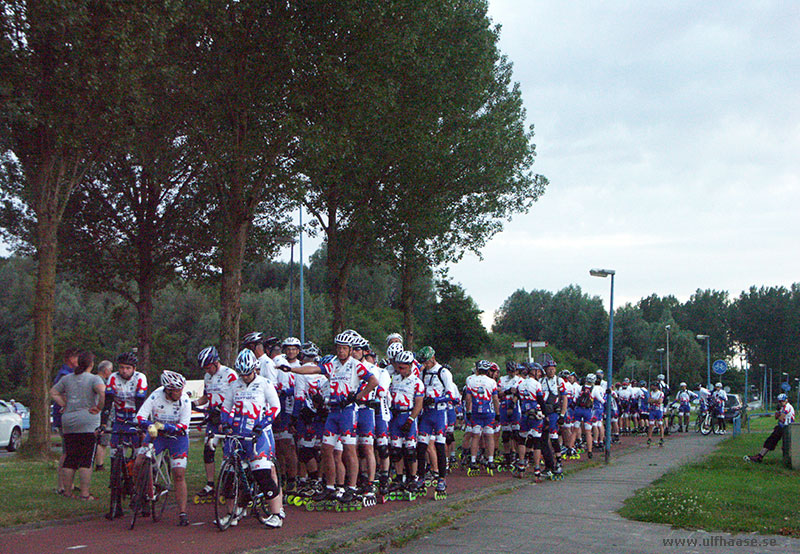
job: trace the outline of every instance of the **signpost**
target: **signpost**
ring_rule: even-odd
[[[521,341],[513,342],[512,345],[513,348],[528,348],[527,358],[529,364],[532,360],[532,348],[543,348],[547,346],[547,341],[533,341],[530,340],[526,341]]]

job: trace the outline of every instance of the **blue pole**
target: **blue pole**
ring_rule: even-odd
[[[608,378],[607,385],[605,438],[605,461],[608,462],[610,458],[611,434],[611,401],[613,381],[613,334],[614,312],[613,304],[614,294],[614,280],[615,274],[611,272],[610,314],[609,325],[609,342],[607,372]]]
[[[706,340],[707,344],[707,375],[708,387],[710,391],[711,389],[710,365],[710,336],[707,336]]]
[[[303,233],[302,210],[301,206],[299,217],[300,230],[299,231],[299,258],[300,256],[299,265],[299,292],[300,314],[300,337],[301,343],[305,343],[304,307],[304,276],[303,241]]]

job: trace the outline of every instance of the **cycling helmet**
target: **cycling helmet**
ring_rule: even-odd
[[[522,375],[528,375],[530,370],[530,369],[527,363],[522,363],[517,366],[517,371]]]
[[[395,359],[396,363],[412,364],[414,360],[414,353],[410,351],[404,351],[397,355]]]
[[[543,366],[540,364],[535,362],[531,364],[530,369],[533,370],[538,370],[543,371]]]
[[[435,355],[435,350],[430,346],[424,346],[415,354],[416,358],[420,363],[424,363],[432,359]]]
[[[596,375],[592,373],[588,373],[586,377],[586,382],[589,383],[595,383],[596,381]]]
[[[319,356],[320,352],[319,348],[314,343],[309,341],[305,343],[301,346],[301,353],[303,357],[315,358]]]
[[[369,350],[369,342],[364,338],[359,335],[353,338],[352,343],[352,347],[356,348],[360,348],[366,351]]]
[[[784,393],[782,393],[777,396],[777,400],[780,401],[788,401],[788,396]]]
[[[493,372],[499,372],[499,367],[496,363],[492,362],[490,365],[490,371]]]
[[[402,344],[403,340],[403,336],[398,333],[391,333],[386,338],[386,342],[388,347],[390,343],[390,342],[394,340],[399,340]]]
[[[395,359],[400,353],[404,351],[402,343],[391,343],[387,348],[386,354],[388,359],[391,361]]]
[[[244,345],[257,343],[260,344],[264,342],[264,334],[260,332],[250,332],[243,337],[241,343]]]
[[[272,347],[278,345],[279,341],[278,337],[270,336],[263,339],[263,343],[265,347]]]
[[[258,361],[254,353],[248,349],[242,349],[235,360],[234,368],[239,375],[248,375],[254,372],[258,365]]]
[[[476,362],[476,366],[475,366],[478,373],[488,373],[491,369],[492,363],[486,360],[481,360]]]
[[[198,363],[200,368],[204,368],[208,365],[219,361],[220,359],[217,349],[213,346],[209,346],[200,351],[198,355]]]
[[[680,382],[679,387],[687,387],[687,383],[685,382]]]
[[[352,346],[354,337],[352,333],[345,331],[335,336],[334,341],[335,345],[341,345]]]
[[[714,386],[716,387],[714,388],[720,388],[720,390],[723,386],[721,382],[717,382]]]
[[[335,356],[333,354],[329,354],[324,356],[320,359],[319,364],[323,365],[328,363],[334,360]]]
[[[598,376],[599,377],[604,375],[604,371],[602,369],[598,369],[595,373],[597,377]]]
[[[137,354],[131,351],[120,354],[117,358],[117,363],[122,364],[134,366],[134,367],[138,365],[138,359]]]
[[[167,370],[166,370],[161,374],[160,381],[161,386],[169,390],[175,390],[182,389],[186,383],[184,376],[179,373]]]
[[[565,379],[569,377],[570,373],[570,371],[565,369],[560,372],[559,373],[559,377],[563,378]]]
[[[631,383],[631,380],[628,378],[624,378],[622,382],[624,384],[622,385],[627,385]]]
[[[557,367],[556,361],[551,358],[546,359],[541,365],[541,367],[545,368],[552,367]]]
[[[658,374],[656,378],[658,380],[664,380],[665,378],[664,374]]]
[[[513,361],[508,361],[506,364],[506,371],[510,373],[511,372],[517,371],[517,363]]]
[[[290,346],[295,346],[299,348],[301,348],[301,343],[299,339],[295,337],[288,337],[283,340],[281,347],[284,348]]]

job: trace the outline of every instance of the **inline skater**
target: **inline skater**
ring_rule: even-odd
[[[624,378],[618,391],[619,406],[621,426],[621,434],[625,435],[630,434],[630,423],[631,419],[630,404],[632,392],[630,378]]]
[[[487,460],[486,465],[487,473],[492,474],[495,468],[494,457],[494,425],[499,406],[497,383],[488,376],[491,369],[491,362],[484,360],[479,360],[475,365],[476,374],[467,376],[464,395],[465,410],[469,417],[471,438],[470,442],[470,460],[468,468],[468,474],[476,475],[479,470],[479,465],[477,459],[481,438],[485,437],[485,443]]]
[[[450,397],[448,407],[446,413],[446,422],[447,422],[445,435],[446,439],[446,448],[448,463],[448,467],[452,467],[456,464],[455,447],[455,432],[459,417],[458,412],[462,410],[461,401],[461,395],[458,387],[453,381],[449,393]],[[452,372],[451,368],[445,364],[442,365],[445,367]]]
[[[281,404],[281,410],[273,425],[273,431],[276,442],[278,465],[284,475],[280,475],[284,480],[284,490],[286,494],[293,494],[296,490],[296,480],[298,468],[296,433],[295,394],[296,376],[287,370],[301,366],[299,358],[301,345],[300,341],[295,337],[288,337],[281,342],[281,354],[274,358],[273,362],[279,371],[276,388]]]
[[[649,419],[650,406],[649,399],[650,395],[643,381],[639,394],[639,418],[644,432],[646,432],[649,426],[650,417]]]
[[[275,441],[271,426],[281,409],[279,398],[274,386],[265,378],[258,374],[259,363],[254,353],[248,349],[242,349],[235,360],[235,369],[239,377],[230,387],[221,409],[221,423],[235,434],[253,439],[243,443],[249,462],[253,478],[266,498],[270,515],[260,522],[268,528],[280,528],[286,516],[282,506],[282,495],[278,476],[273,461],[275,454]],[[222,517],[230,519],[230,525],[236,525],[245,512],[239,511],[237,507],[230,506],[229,513]],[[230,454],[231,445],[227,440],[223,447],[225,454]]]
[[[704,387],[702,383],[698,383],[696,387],[697,391],[697,395],[699,399],[699,406],[698,410],[700,419],[702,420],[709,408],[712,401],[711,396],[711,392],[708,388]]]
[[[541,382],[544,398],[543,410],[545,418],[542,449],[548,471],[551,471],[555,478],[559,478],[562,474],[562,454],[559,439],[559,425],[564,423],[567,406],[566,387],[564,380],[556,375],[556,362],[548,356],[543,365],[545,375]]]
[[[640,432],[640,398],[642,394],[642,390],[639,385],[638,381],[634,379],[631,382],[630,393],[629,410],[631,426],[631,434],[637,434]]]
[[[744,460],[758,463],[762,462],[765,455],[769,452],[775,449],[776,445],[784,436],[787,426],[795,422],[795,410],[788,401],[788,397],[784,392],[777,396],[779,406],[775,414],[775,418],[777,419],[777,423],[772,432],[763,444],[762,449],[757,453],[751,456],[745,456]]]
[[[520,369],[520,381],[517,388],[517,394],[521,415],[517,443],[517,458],[514,469],[515,476],[520,478],[524,476],[528,463],[528,454],[532,452],[534,468],[534,477],[537,482],[541,482],[542,475],[540,466],[542,454],[541,438],[544,427],[544,415],[542,408],[545,402],[541,385],[531,374],[529,366],[525,364]]]
[[[726,434],[725,408],[728,398],[721,382],[716,382],[712,396],[714,404],[715,415],[717,419],[717,429],[714,434]]]
[[[206,406],[206,425],[203,454],[207,483],[195,496],[194,503],[213,502],[214,496],[215,460],[216,444],[212,435],[220,433],[220,410],[231,383],[237,380],[238,376],[234,370],[221,364],[217,349],[213,346],[209,346],[200,351],[198,355],[198,365],[204,372],[204,394],[193,404],[198,407]]]
[[[690,403],[694,399],[698,397],[698,395],[692,391],[688,390],[687,383],[681,382],[679,386],[679,390],[676,395],[676,399],[679,403],[679,415],[681,423],[680,426],[680,432],[688,432],[689,422],[691,407]]]
[[[138,363],[137,355],[133,352],[121,353],[117,358],[118,370],[110,375],[106,388],[104,406],[101,417],[101,425],[105,426],[110,416],[111,409],[114,408],[114,417],[111,428],[110,449],[116,449],[120,440],[120,433],[129,433],[137,428],[136,414],[145,402],[148,386],[146,376],[136,370]],[[114,512],[106,514],[106,519],[114,519],[123,515],[122,507],[117,502]],[[140,443],[139,435],[131,437],[131,441],[134,447],[138,447]]]
[[[263,333],[255,331],[245,334],[241,341],[241,346],[250,349],[255,355],[259,363],[259,373],[277,388],[278,382],[278,377],[281,372],[277,370],[273,361],[268,352],[269,347],[278,340],[274,337],[267,338]]]
[[[296,375],[294,391],[295,402],[294,406],[297,411],[296,429],[298,468],[297,495],[287,496],[289,503],[297,503],[292,501],[294,497],[309,498],[321,489],[321,481],[319,477],[319,449],[324,423],[325,408],[324,393],[327,386],[327,379],[321,374],[313,375]],[[302,364],[312,364],[317,362],[320,353],[318,347],[312,342],[306,342],[301,347]]]
[[[290,368],[293,373],[306,375],[320,373],[328,377],[330,388],[329,411],[326,419],[322,447],[323,468],[327,488],[313,497],[314,501],[324,502],[336,499],[344,505],[353,502],[357,495],[356,486],[358,471],[358,464],[356,430],[357,424],[355,406],[356,401],[363,402],[378,385],[377,377],[369,371],[366,366],[351,357],[353,334],[343,332],[335,336],[336,357],[327,363],[318,365],[308,364]],[[341,441],[342,447],[342,460],[346,473],[346,489],[337,493],[335,486],[336,480],[336,469],[334,457],[335,445]],[[366,386],[359,390],[360,382],[366,382]]]
[[[191,417],[191,400],[183,391],[186,381],[181,374],[167,370],[163,372],[160,378],[161,386],[148,397],[136,414],[137,423],[140,428],[148,430],[143,441],[145,445],[152,442],[157,455],[164,450],[170,451],[172,476],[179,513],[178,526],[185,526],[189,524],[187,512],[187,487],[185,479],[189,444],[187,433]],[[144,460],[145,450],[141,448],[135,460],[135,468],[140,467]]]
[[[604,420],[606,397],[606,390],[603,385],[596,382],[592,391],[593,406],[592,410],[593,442],[593,447],[597,449],[602,449],[601,438],[605,436],[605,427]],[[597,381],[600,381],[600,377],[596,376]]]
[[[503,456],[503,466],[509,470],[513,470],[517,451],[517,437],[519,433],[521,415],[517,395],[517,390],[522,379],[518,374],[516,361],[507,361],[506,366],[506,374],[500,378],[498,385],[498,398],[499,402],[498,423],[500,427]]]
[[[575,419],[579,432],[582,428],[585,439],[587,456],[590,460],[593,456],[593,439],[592,434],[593,430],[594,418],[593,410],[595,401],[594,392],[596,380],[596,376],[590,372],[585,378],[576,399]]]
[[[414,353],[408,351],[404,351],[395,357],[396,372],[389,390],[391,399],[391,409],[392,417],[389,423],[389,430],[391,438],[391,458],[395,465],[397,481],[390,486],[390,494],[399,492],[401,487],[405,490],[406,498],[412,500],[424,491],[424,484],[418,479],[417,446],[417,419],[422,411],[425,394],[424,384],[413,372]]]
[[[365,353],[369,351],[369,342],[359,335],[353,338],[352,347],[352,357],[366,366],[369,371],[378,378],[378,384],[364,399],[364,403],[357,405],[357,444],[361,469],[357,482],[360,494],[364,499],[365,505],[374,505],[376,498],[376,490],[374,486],[376,475],[377,464],[375,448],[375,440],[377,423],[376,419],[377,415],[372,406],[376,403],[379,395],[386,392],[381,387],[379,375],[379,368],[365,359]],[[366,385],[362,382],[362,387]]]
[[[648,419],[648,438],[647,442],[648,448],[651,444],[654,425],[658,427],[659,433],[659,446],[663,446],[664,440],[663,411],[663,405],[665,396],[658,381],[651,383],[648,401],[649,406]]]
[[[560,377],[565,381],[565,394],[567,398],[567,411],[564,423],[561,427],[563,433],[562,438],[564,444],[562,450],[566,449],[566,455],[567,459],[579,459],[575,445],[579,435],[579,427],[575,422],[574,414],[575,402],[581,388],[577,381],[575,373],[568,370],[564,370],[560,373]]]
[[[436,361],[434,348],[425,345],[416,355],[417,362],[421,363],[422,371],[421,378],[424,388],[423,410],[418,425],[419,434],[417,448],[418,475],[425,476],[420,468],[424,466],[426,457],[430,460],[431,471],[437,478],[434,500],[446,498],[447,457],[446,450],[446,413],[452,397],[450,393],[453,387],[453,380],[451,372]]]

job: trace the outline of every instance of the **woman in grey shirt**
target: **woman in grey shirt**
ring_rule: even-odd
[[[77,470],[80,483],[80,499],[85,500],[95,500],[89,491],[93,459],[96,442],[95,430],[99,427],[105,396],[105,385],[100,377],[91,373],[95,356],[90,352],[84,351],[79,354],[77,366],[72,374],[64,376],[50,391],[51,397],[61,407],[64,448],[66,457],[62,469],[62,481],[69,496],[71,492],[75,473]]]

